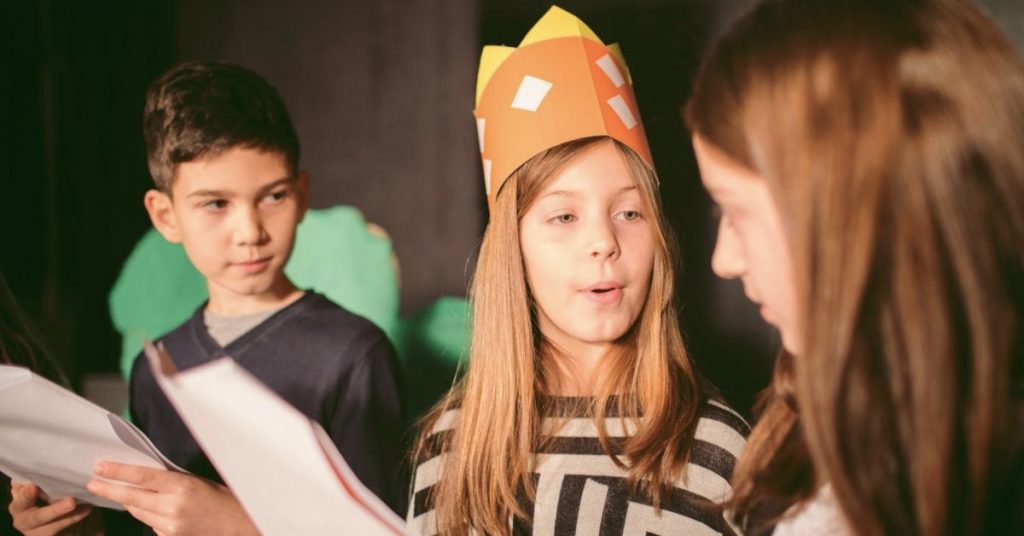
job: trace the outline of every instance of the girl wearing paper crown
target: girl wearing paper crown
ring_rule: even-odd
[[[607,46],[580,20],[555,6],[532,28],[518,48],[485,47],[480,64],[476,113],[490,215],[470,293],[473,303],[473,335],[467,374],[426,418],[419,443],[408,523],[419,534],[728,534],[733,532],[718,505],[731,493],[729,479],[748,430],[742,418],[711,395],[692,369],[679,331],[673,294],[675,244],[661,212],[657,183],[626,66],[617,47]]]

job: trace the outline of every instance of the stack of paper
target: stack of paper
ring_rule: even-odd
[[[102,460],[182,471],[158,451],[144,434],[125,420],[22,367],[0,364],[0,470],[13,479],[33,482],[41,488],[44,498],[55,499],[70,496],[81,502],[108,508],[123,510],[121,505],[90,494],[84,487],[93,476],[93,464]]]
[[[328,436],[319,425],[295,409],[229,358],[222,358],[179,373],[162,347],[159,351],[147,342],[145,352],[158,383],[221,475],[264,535],[329,534],[398,535],[406,534],[403,521],[357,479]]]

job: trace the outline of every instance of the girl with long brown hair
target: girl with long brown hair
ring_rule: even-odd
[[[57,498],[50,505],[42,501],[40,487],[27,482],[12,481],[4,474],[0,474],[0,500],[9,506],[0,518],[0,534],[5,534],[16,529],[26,534],[57,534],[74,525],[84,534],[100,534],[103,526],[99,510],[84,504],[79,504],[71,497]],[[68,379],[46,348],[41,337],[30,318],[17,302],[2,272],[0,272],[0,364],[25,367],[33,372],[65,387],[69,386]]]
[[[733,464],[743,444],[747,426],[737,414],[711,396],[690,365],[678,326],[673,294],[675,246],[661,209],[657,182],[623,62],[616,49],[604,46],[576,17],[553,7],[517,49],[485,50],[477,106],[486,183],[491,211],[471,289],[473,330],[466,374],[425,419],[418,448],[408,523],[419,534],[709,534],[732,533],[718,504],[727,497]]]
[[[1022,327],[1024,316],[1024,63],[1004,35],[969,2],[956,0],[863,0],[856,2],[763,1],[715,44],[700,70],[686,114],[704,184],[723,212],[712,267],[722,277],[742,279],[748,297],[761,305],[762,316],[780,329],[784,347],[759,421],[737,468],[733,506],[749,530],[754,519],[780,520],[776,534],[1020,534],[1022,529],[1024,399]]]

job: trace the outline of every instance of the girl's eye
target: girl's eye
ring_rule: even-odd
[[[633,221],[641,218],[640,212],[635,210],[626,210],[619,213],[622,220],[629,221]]]
[[[573,222],[577,218],[573,214],[569,213],[564,213],[556,216],[550,220],[554,223],[559,224],[567,224]]]
[[[718,221],[719,225],[731,227],[733,223],[730,213],[723,209],[721,206],[716,204],[712,209],[712,214],[714,218]]]

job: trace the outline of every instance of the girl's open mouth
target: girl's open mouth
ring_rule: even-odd
[[[603,285],[593,287],[587,290],[586,293],[590,299],[600,304],[609,304],[618,302],[622,295],[622,287],[618,286]]]

